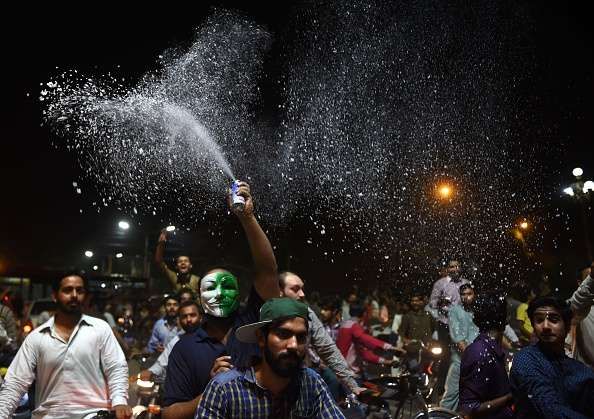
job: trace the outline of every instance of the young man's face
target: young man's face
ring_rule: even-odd
[[[302,366],[305,355],[308,331],[305,320],[300,317],[295,317],[284,322],[279,326],[269,331],[267,336],[261,334],[259,340],[260,347],[263,351],[266,362],[277,375],[287,378],[296,374]]]
[[[182,292],[184,293],[180,294],[180,305],[184,303],[185,302],[194,300],[193,299],[193,295],[189,292]]]
[[[556,308],[547,306],[536,309],[531,320],[536,335],[539,341],[546,344],[554,346],[562,346],[567,334],[567,330],[563,319],[560,312]]]
[[[192,268],[192,265],[188,256],[179,256],[176,261],[176,267],[179,273],[185,274],[189,273]]]
[[[177,316],[179,308],[179,304],[177,300],[171,299],[167,299],[165,303],[165,308],[166,316],[169,317],[173,317]]]
[[[290,298],[296,300],[301,301],[305,298],[304,289],[304,284],[302,280],[298,276],[291,274],[287,274],[285,280],[284,284],[284,288],[281,290],[282,296]]]
[[[410,304],[413,311],[417,312],[421,310],[424,306],[424,300],[422,297],[418,296],[413,296],[410,301]]]
[[[185,306],[179,309],[179,319],[181,327],[186,333],[188,333],[194,330],[198,327],[200,320],[200,314],[197,306],[193,304],[194,305]]]
[[[84,287],[84,280],[79,276],[74,275],[72,276],[67,276],[61,280],[59,291],[52,293],[57,304],[59,311],[69,314],[80,314],[82,311],[82,305],[86,295],[86,291]]]
[[[466,306],[470,306],[474,303],[475,297],[475,293],[473,289],[469,288],[465,288],[461,293],[461,300],[463,305]]]
[[[322,322],[327,324],[330,323],[334,320],[336,314],[331,308],[325,307],[320,309],[320,319]]]
[[[207,274],[201,281],[200,286],[200,301],[204,312],[216,317],[228,317],[234,313],[239,306],[239,287],[237,279],[229,272],[222,270],[217,270]]]

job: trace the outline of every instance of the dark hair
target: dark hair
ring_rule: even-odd
[[[533,324],[534,317],[533,317],[536,310],[541,307],[552,307],[558,310],[560,313],[565,325],[566,331],[568,331],[570,326],[572,317],[572,313],[570,305],[566,300],[559,297],[555,295],[545,295],[547,296],[538,297],[531,301],[528,307],[527,312],[528,316]]]
[[[162,305],[165,305],[168,300],[174,300],[179,303],[179,298],[178,294],[165,294],[162,300]]]
[[[467,289],[471,289],[471,290],[475,291],[475,289],[472,283],[463,283],[459,288],[459,292],[460,294]]]
[[[336,296],[328,295],[321,298],[320,301],[319,305],[321,309],[328,309],[332,311],[339,311],[341,307],[341,303],[339,298]]]
[[[184,254],[180,254],[174,257],[174,263],[177,263],[179,258],[182,257],[187,257],[189,259],[190,263],[192,263],[191,261],[191,257],[188,255]]]
[[[182,302],[179,308],[180,311],[183,308],[191,306],[195,306],[198,310],[200,313],[200,308],[197,302],[193,300]]]
[[[184,294],[189,294],[191,295],[191,299],[194,300],[196,298],[195,294],[193,290],[187,287],[183,287],[178,291],[177,295],[178,301],[181,301],[181,296]]]
[[[415,289],[414,291],[413,289],[409,295],[409,300],[411,300],[416,297],[423,299],[426,297],[426,293],[419,289]]]
[[[70,276],[76,276],[81,278],[83,282],[83,287],[87,290],[88,290],[87,285],[87,281],[85,277],[81,272],[73,270],[74,271],[67,271],[59,275],[52,280],[51,286],[53,291],[57,293],[60,290],[61,286],[62,280]]]
[[[365,311],[365,309],[362,305],[357,302],[358,303],[355,303],[350,306],[349,313],[351,317],[361,317]]]
[[[480,332],[487,332],[491,330],[497,330],[502,331],[505,327],[507,320],[507,303],[503,297],[494,293],[489,293],[489,294],[478,296],[474,304],[474,322],[479,329]]]

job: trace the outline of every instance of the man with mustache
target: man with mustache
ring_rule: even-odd
[[[131,408],[127,405],[128,393],[128,368],[125,357],[109,325],[105,321],[82,314],[82,304],[86,295],[85,281],[81,275],[73,273],[64,276],[52,284],[54,300],[57,306],[55,315],[28,335],[10,366],[0,393],[0,418],[10,418],[21,398],[27,391],[30,385],[35,381],[35,407],[32,417],[49,419],[58,418],[79,418],[103,410],[114,410],[117,419],[131,418]]]
[[[566,356],[563,345],[571,323],[572,314],[570,306],[565,300],[552,296],[537,297],[528,307],[528,315],[532,323],[537,342],[525,348],[515,355],[510,374],[511,389],[516,405],[516,418],[579,418],[594,417],[594,372],[582,363]]]
[[[195,418],[231,419],[254,418],[291,418],[296,417],[319,418],[345,418],[334,402],[321,378],[315,371],[303,367],[308,333],[308,308],[304,303],[288,298],[273,298],[265,303],[260,311],[259,322],[243,326],[237,329],[236,336],[239,340],[248,343],[257,343],[263,356],[249,367],[240,369],[236,368],[218,375],[208,384],[196,411]]]
[[[180,304],[178,315],[180,325],[183,331],[183,333],[174,337],[167,345],[153,365],[148,369],[141,372],[140,377],[142,380],[149,381],[156,379],[161,382],[165,379],[169,356],[176,343],[184,336],[191,335],[199,326],[201,316],[200,315],[199,308],[196,302],[192,300],[187,300]]]

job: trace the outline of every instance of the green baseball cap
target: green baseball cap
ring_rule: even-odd
[[[289,298],[284,297],[282,298],[273,298],[266,301],[260,309],[259,322],[245,325],[238,328],[235,333],[236,338],[241,341],[247,343],[255,343],[258,341],[255,331],[271,323],[275,320],[283,318],[302,317],[307,323],[308,319],[308,306],[302,302]]]

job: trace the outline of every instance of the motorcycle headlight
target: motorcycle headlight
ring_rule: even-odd
[[[154,383],[153,381],[145,381],[138,378],[136,382],[137,386],[143,388],[149,388],[149,389],[153,387]]]
[[[431,352],[432,354],[437,356],[441,355],[443,351],[441,347],[439,346],[435,346],[431,348]]]

